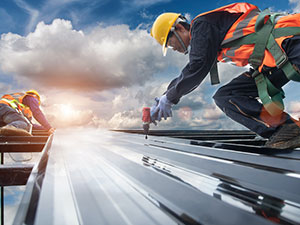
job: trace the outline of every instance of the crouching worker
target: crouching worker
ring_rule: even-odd
[[[46,130],[50,133],[54,133],[54,128],[50,125],[40,108],[41,101],[40,100],[40,96],[38,92],[34,90],[30,90],[25,93],[16,93],[3,95],[0,100],[0,135],[5,136],[31,136],[31,130],[34,129],[42,130]],[[32,124],[32,117],[41,125],[36,124]]]
[[[300,147],[300,128],[298,122],[285,112],[283,102],[284,94],[282,87],[291,80],[300,82],[300,14],[283,15],[271,13],[267,10],[261,12],[256,6],[246,3],[235,3],[199,15],[189,24],[183,16],[177,13],[163,13],[155,21],[151,30],[151,34],[163,48],[163,54],[166,54],[167,48],[171,48],[175,51],[189,55],[189,61],[179,76],[171,81],[166,91],[159,99],[158,103],[151,109],[151,117],[153,121],[164,119],[172,116],[172,106],[180,101],[183,96],[189,93],[199,86],[210,71],[212,84],[219,83],[217,72],[217,62],[224,63],[232,63],[237,66],[245,66],[250,65],[250,70],[235,77],[232,81],[220,88],[213,97],[217,106],[229,117],[268,140],[265,145],[267,148],[290,149]]]

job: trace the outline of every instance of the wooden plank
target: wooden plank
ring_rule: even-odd
[[[44,130],[33,130],[32,133],[34,136],[49,136],[50,135],[48,131]]]
[[[41,152],[45,144],[45,142],[30,143],[22,142],[9,142],[5,143],[0,143],[0,152],[4,153],[13,152]]]
[[[23,185],[25,185],[32,170],[33,166],[34,165],[28,164],[17,164],[19,165],[14,164],[12,165],[0,165],[0,185],[3,186]]]
[[[50,136],[31,136],[33,137],[27,136],[0,136],[0,143],[11,142],[30,142],[28,143],[37,142],[46,142],[49,137]]]

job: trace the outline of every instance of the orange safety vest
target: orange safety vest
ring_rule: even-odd
[[[226,11],[232,13],[243,13],[237,20],[230,28],[226,34],[224,39],[221,44],[221,49],[218,53],[217,58],[219,62],[228,62],[241,67],[245,66],[249,64],[249,59],[253,52],[255,44],[247,44],[239,46],[229,47],[222,47],[224,45],[241,38],[246,36],[255,32],[255,26],[260,10],[255,6],[251,4],[247,3],[236,3],[229,5],[198,15],[192,22],[197,18],[213,12]],[[278,28],[289,27],[300,27],[300,14],[292,14],[279,17],[276,19],[276,23],[274,29]],[[271,53],[266,49],[263,60],[259,68],[260,73],[263,65],[270,67],[275,67],[276,63]],[[282,36],[275,39],[281,49],[281,45],[284,39],[294,36],[290,35],[288,36]]]
[[[0,104],[5,104],[13,108],[17,111],[21,113],[27,118],[30,120],[32,119],[32,112],[29,107],[23,104],[23,98],[30,94],[18,93],[15,93],[11,94],[7,94],[2,96],[0,100]]]

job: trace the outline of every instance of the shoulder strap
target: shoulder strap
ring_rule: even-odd
[[[300,34],[300,27],[287,27],[274,29],[275,23],[275,18],[280,14],[272,14],[267,10],[263,10],[258,17],[255,26],[255,32],[236,40],[221,46],[225,48],[235,47],[247,44],[255,44],[253,52],[249,59],[249,63],[256,70],[253,76],[257,86],[259,97],[267,111],[272,115],[276,115],[282,112],[284,108],[283,100],[284,96],[284,93],[282,89],[278,89],[270,82],[270,80],[257,70],[262,63],[264,56],[265,49],[269,50],[275,60],[277,67],[282,69],[288,79],[300,82],[300,75],[298,72],[288,60],[286,53],[282,50],[274,38]]]
[[[220,82],[219,77],[217,64],[217,60],[216,59],[212,67],[211,66],[210,75],[211,84],[214,85],[219,84]]]

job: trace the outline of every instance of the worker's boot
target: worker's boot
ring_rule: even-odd
[[[23,129],[14,127],[15,126],[7,125],[1,128],[0,129],[0,135],[3,136],[32,136],[32,134],[31,134],[27,131]]]
[[[297,124],[293,123],[289,124],[285,124],[275,133],[271,136],[269,140],[265,143],[265,147],[271,148],[284,149],[293,149],[299,147],[300,147],[300,128]]]

